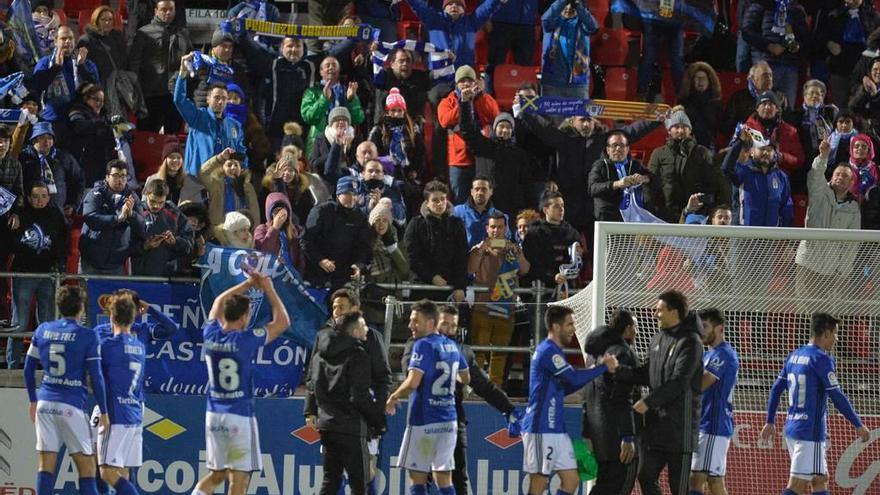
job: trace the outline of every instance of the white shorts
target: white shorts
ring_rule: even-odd
[[[554,472],[577,469],[577,465],[570,437],[565,433],[522,433],[523,451],[523,471],[529,474],[539,474],[550,477]]]
[[[785,437],[786,444],[790,455],[790,476],[802,480],[810,480],[816,476],[828,476],[826,457],[827,442],[823,442],[803,441]]]
[[[725,477],[727,454],[730,442],[730,437],[719,436],[701,432],[699,434],[697,449],[693,452],[691,471],[696,472],[704,473],[711,477]]]
[[[91,431],[85,411],[66,403],[49,401],[38,401],[35,426],[36,434],[36,450],[44,452],[59,452],[62,445],[66,446],[68,452],[72,454],[79,453],[86,455],[93,455]]]
[[[229,470],[251,472],[262,471],[262,464],[258,430],[255,418],[226,413],[218,413],[206,411],[206,465],[209,470],[216,471]]]
[[[98,464],[122,468],[142,466],[142,433],[143,429],[141,425],[133,425],[111,424],[109,434],[99,430],[97,437],[97,450]]]
[[[444,472],[453,471],[455,467],[454,458],[454,450],[457,438],[457,422],[451,421],[417,426],[407,425],[403,438],[396,466],[408,470],[420,472]]]

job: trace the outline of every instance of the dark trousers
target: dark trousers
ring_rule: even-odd
[[[369,467],[369,458],[366,438],[357,436],[328,431],[321,431],[320,433],[323,450],[323,478],[320,495],[336,495],[341,485],[343,477],[343,472],[347,473],[351,494],[356,495],[365,495],[367,490]]]
[[[638,478],[642,493],[646,495],[661,495],[659,480],[659,476],[664,466],[668,468],[668,478],[671,495],[687,495],[689,487],[689,481],[692,453],[670,452],[646,448],[641,451],[641,461],[639,467]]]
[[[452,474],[452,479],[456,494],[468,494],[468,483],[469,479],[467,469],[467,439],[466,424],[458,422],[457,439],[454,451],[454,458],[455,468]]]
[[[598,461],[598,471],[596,481],[589,495],[628,495],[632,492],[635,482],[639,459],[637,458],[627,464],[623,464],[618,460]]]
[[[164,134],[177,134],[182,129],[182,118],[179,113],[173,102],[172,94],[145,97],[145,103],[149,116],[144,119],[140,119],[138,123],[138,129],[144,131],[157,132],[164,127]]]

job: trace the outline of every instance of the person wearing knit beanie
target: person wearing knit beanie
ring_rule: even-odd
[[[250,231],[251,227],[251,222],[245,215],[237,211],[231,211],[226,214],[222,226],[228,245],[239,248],[252,249],[254,244],[253,238]]]
[[[350,112],[347,107],[341,106],[337,106],[330,111],[328,117],[328,124],[332,125],[335,120],[340,119],[344,119],[350,124],[352,119]]]
[[[476,81],[477,78],[474,70],[471,66],[463,65],[458,68],[455,73],[455,83],[458,84],[461,80],[465,79],[469,79],[472,81]]]
[[[387,112],[393,109],[401,109],[406,112],[407,108],[405,98],[401,94],[398,88],[395,87],[390,89],[389,93],[385,101],[385,108],[386,112]]]
[[[390,198],[381,198],[370,213],[368,219],[370,226],[374,226],[377,221],[381,218],[384,218],[389,224],[393,221],[392,214],[392,203]]]
[[[689,118],[684,110],[677,110],[670,115],[665,121],[665,126],[667,130],[669,130],[676,125],[680,125],[688,127],[692,129],[692,125]]]
[[[233,35],[218,28],[213,32],[211,40],[211,47],[215,48],[225,42],[234,43],[235,40]]]
[[[162,161],[164,162],[168,157],[171,153],[176,153],[182,156],[183,152],[181,146],[177,140],[169,140],[164,144],[162,152]]]

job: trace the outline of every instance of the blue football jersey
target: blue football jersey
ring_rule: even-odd
[[[259,348],[266,343],[267,331],[262,327],[240,331],[224,332],[219,322],[211,319],[203,328],[203,346],[208,373],[209,387],[207,406],[208,411],[249,416],[253,416],[253,379],[255,368],[254,362]]]
[[[35,331],[28,354],[32,357],[39,360],[44,370],[43,378],[38,393],[38,400],[61,402],[83,409],[86,407],[86,397],[85,378],[87,361],[101,359],[97,336],[93,330],[79,325],[74,320],[65,318],[41,324]]]
[[[152,340],[160,340],[170,338],[178,329],[177,324],[169,317],[154,307],[150,306],[147,313],[152,318],[146,322],[136,321],[131,328],[131,334],[135,336],[146,345]],[[112,327],[110,323],[104,323],[94,327],[94,330],[98,335],[100,341],[113,336]]]
[[[808,344],[792,352],[787,359],[779,378],[787,381],[789,406],[785,427],[785,435],[793,439],[818,442],[826,440],[827,435],[826,415],[828,391],[840,387],[835,371],[835,361],[816,345]]]
[[[731,437],[734,431],[733,410],[733,396],[739,367],[738,354],[728,342],[722,342],[721,344],[705,353],[703,359],[704,370],[714,376],[718,380],[702,394],[702,408],[700,428],[701,432],[724,437]]]
[[[566,394],[566,386],[559,376],[565,372],[574,369],[566,360],[562,350],[556,343],[549,339],[545,339],[536,349],[531,362],[528,404],[522,422],[522,431],[532,433],[564,433],[564,398]]]
[[[120,334],[104,339],[101,345],[102,367],[106,385],[109,417],[111,424],[132,425],[140,425],[142,421],[144,394],[143,386],[146,350],[144,345],[136,336],[129,334]]]
[[[454,392],[459,371],[469,369],[455,341],[437,333],[418,339],[414,343],[408,369],[419,369],[423,374],[419,387],[411,395],[409,401],[408,424],[414,426],[453,421],[457,420]]]

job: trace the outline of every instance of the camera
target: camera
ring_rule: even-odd
[[[783,45],[788,53],[794,53],[800,51],[800,44],[796,40],[794,34],[788,33],[785,37],[783,41]]]

